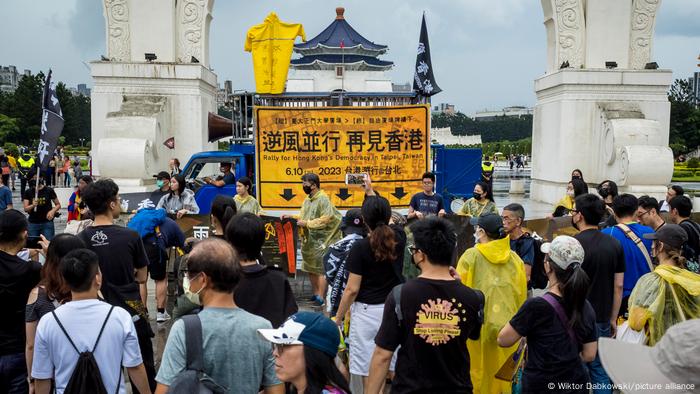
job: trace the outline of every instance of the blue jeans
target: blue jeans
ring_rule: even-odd
[[[598,354],[597,353],[595,359],[587,365],[589,371],[591,383],[594,385],[598,384],[598,385],[604,386],[595,388],[591,391],[595,394],[611,394],[613,389],[605,387],[611,387],[612,383],[609,377],[605,371],[602,365]],[[607,338],[611,337],[611,328],[609,322],[601,323],[597,322],[596,325],[599,338],[605,337]]]
[[[0,356],[0,392],[11,394],[22,394],[27,393],[29,389],[27,381],[27,372],[24,353],[15,353],[17,354],[12,354]]]
[[[55,232],[54,225],[53,221],[49,221],[42,223],[29,223],[28,232],[29,236],[36,236],[43,235],[49,241],[53,239]]]

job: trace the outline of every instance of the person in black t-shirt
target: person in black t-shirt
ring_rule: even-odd
[[[585,254],[582,246],[576,239],[568,236],[557,236],[553,242],[542,244],[542,252],[547,254],[544,265],[551,286],[550,291],[543,296],[528,299],[512,319],[500,332],[497,340],[500,347],[511,347],[524,337],[527,338],[528,358],[523,371],[522,382],[522,393],[542,393],[554,391],[560,393],[590,393],[587,384],[590,380],[584,362],[592,362],[597,352],[597,339],[595,321],[595,313],[586,298],[589,283],[587,275],[581,267]]]
[[[363,376],[363,385],[369,375],[370,359],[375,347],[374,339],[382,319],[385,300],[393,288],[404,281],[402,274],[406,235],[402,227],[389,225],[392,214],[390,204],[386,198],[378,196],[371,189],[366,192],[370,197],[365,198],[362,208],[362,216],[370,231],[368,237],[358,241],[352,246],[347,259],[347,268],[350,274],[336,314],[337,325],[342,326],[346,313],[351,309],[349,340],[351,344],[349,352],[351,374]]]
[[[430,172],[423,173],[422,180],[423,192],[420,192],[413,195],[410,201],[408,213],[408,219],[415,218],[413,217],[420,219],[426,216],[437,215],[441,217],[445,215],[443,196],[434,192],[435,182],[435,175]]]
[[[688,237],[687,242],[683,245],[682,252],[684,258],[686,258],[686,268],[692,272],[696,273],[700,273],[700,225],[691,219],[692,207],[692,203],[688,197],[680,195],[672,198],[669,203],[670,209],[670,220],[674,223],[680,225],[685,231]]]
[[[585,253],[585,257],[581,267],[589,277],[590,283],[587,298],[596,313],[596,324],[599,337],[614,337],[617,329],[617,320],[622,299],[625,265],[624,251],[619,241],[610,235],[604,234],[598,229],[598,225],[601,221],[605,212],[604,202],[598,197],[592,194],[586,194],[576,198],[576,210],[572,212],[572,223],[580,232],[574,236],[581,244]],[[597,356],[595,360],[587,365],[592,383],[599,387],[610,386],[611,382]],[[611,393],[612,390],[596,390],[596,393]]]
[[[637,221],[641,224],[651,228],[656,232],[657,231],[666,224],[664,218],[660,216],[659,209],[659,204],[656,198],[645,195],[638,198]]]
[[[61,205],[54,190],[44,184],[44,178],[42,174],[39,179],[39,186],[37,195],[36,182],[36,171],[34,171],[34,175],[32,176],[29,189],[24,192],[23,199],[24,210],[28,213],[29,227],[29,236],[36,236],[43,235],[49,242],[54,236],[55,232],[53,220],[57,212],[61,209]]]
[[[465,286],[453,276],[450,266],[456,238],[454,227],[444,219],[432,217],[413,223],[410,228],[414,238],[414,245],[408,245],[414,263],[422,271],[418,277],[393,290],[386,300],[380,329],[375,339],[376,347],[372,359],[367,392],[378,393],[384,381],[393,352],[399,347],[396,370],[391,389],[392,393],[423,392],[456,393],[471,393],[473,388],[470,376],[470,362],[466,339],[479,339],[483,313],[484,297],[482,293]],[[397,311],[397,298],[400,304]]]
[[[272,270],[258,260],[261,255],[261,250],[265,240],[264,222],[257,215],[250,213],[235,214],[226,227],[226,237],[238,254],[243,275],[238,285],[234,291],[234,300],[236,305],[251,313],[262,317],[270,321],[273,327],[279,327],[286,321],[288,317],[297,312],[298,308],[288,280],[283,272]]]
[[[143,360],[151,389],[156,390],[153,349],[151,338],[153,334],[148,321],[148,313],[140,294],[139,284],[146,283],[148,259],[142,240],[137,232],[128,228],[114,224],[114,219],[119,217],[121,210],[121,200],[118,186],[110,179],[103,179],[87,185],[82,197],[95,218],[92,226],[85,229],[77,235],[88,247],[98,255],[103,281],[101,290],[106,301],[113,305],[122,307],[131,313],[136,329]]]
[[[0,393],[26,393],[29,389],[27,379],[27,369],[25,359],[25,332],[24,311],[30,291],[39,283],[41,266],[38,262],[28,262],[16,256],[24,247],[26,242],[29,224],[21,212],[14,210],[0,211],[0,299],[2,300],[0,326]]]
[[[598,193],[603,200],[605,208],[605,212],[601,219],[600,228],[605,228],[614,226],[617,224],[612,207],[613,199],[619,195],[617,184],[613,181],[609,180],[605,180],[598,185],[597,190]]]

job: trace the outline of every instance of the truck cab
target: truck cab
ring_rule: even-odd
[[[220,167],[221,163],[232,163],[231,171],[237,180],[243,177],[254,179],[254,147],[250,145],[232,145],[230,151],[210,151],[197,153],[190,158],[182,171],[183,176],[187,182],[187,186],[195,192],[195,198],[200,209],[200,214],[209,214],[212,202],[216,195],[222,194],[233,197],[236,193],[236,183],[219,187],[205,183],[204,178],[216,179],[223,176]]]

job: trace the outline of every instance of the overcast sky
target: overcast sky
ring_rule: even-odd
[[[389,46],[389,52],[381,58],[393,61],[395,65],[390,74],[394,82],[411,82],[422,11],[426,12],[435,77],[443,92],[433,97],[433,104],[445,102],[455,104],[460,111],[471,114],[478,110],[500,108],[513,105],[534,106],[533,80],[544,73],[546,44],[542,10],[538,0],[372,0],[347,0],[340,2],[321,0],[288,0],[268,1],[215,0],[210,42],[211,64],[221,84],[227,79],[233,80],[234,89],[254,89],[251,55],[243,51],[245,33],[250,26],[261,22],[270,11],[275,11],[283,21],[303,23],[308,40],[321,32],[335,18],[335,7],[341,5],[346,8],[345,17],[352,26],[369,40]],[[81,83],[92,84],[87,63],[106,53],[102,0],[2,0],[3,21],[0,25],[0,65],[12,65],[35,72],[53,67],[55,77],[71,86]],[[700,0],[663,0],[657,20],[653,59],[664,68],[673,69],[675,78],[686,78],[698,70],[696,58],[700,52]]]

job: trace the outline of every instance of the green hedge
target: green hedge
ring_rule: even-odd
[[[691,169],[700,168],[700,160],[697,158],[690,158],[687,162],[687,168]]]
[[[680,171],[678,170],[673,172],[673,178],[681,178],[690,177],[694,176],[694,173],[691,171]]]

